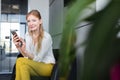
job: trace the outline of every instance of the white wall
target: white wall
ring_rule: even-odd
[[[36,9],[40,11],[42,18],[43,22],[43,26],[46,32],[47,30],[49,33],[49,0],[28,0],[28,11],[33,10],[31,9]]]

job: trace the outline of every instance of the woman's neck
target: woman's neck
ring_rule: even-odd
[[[37,30],[33,31],[32,32],[32,36],[33,38],[37,38],[39,33],[39,31]]]
[[[36,44],[38,39],[37,40],[38,36],[38,31],[37,30],[35,31],[31,31],[31,35],[34,45]]]

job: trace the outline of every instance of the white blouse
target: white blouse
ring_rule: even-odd
[[[33,43],[31,36],[30,36],[27,32],[25,36],[26,46],[26,50],[30,53],[34,55],[33,61],[34,60],[35,61],[47,63],[53,63],[54,65],[55,61],[55,60],[52,49],[52,39],[50,35],[50,34],[44,31],[44,36],[41,44],[41,48],[39,52],[36,51],[36,47]]]

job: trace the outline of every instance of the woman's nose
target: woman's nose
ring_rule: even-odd
[[[33,25],[33,22],[29,22],[29,25]]]

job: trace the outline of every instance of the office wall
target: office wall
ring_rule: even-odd
[[[49,0],[28,0],[28,12],[33,9],[36,9],[40,11],[42,17],[44,29],[49,32]]]
[[[51,35],[52,35],[53,43],[53,48],[55,49],[59,49],[59,45],[61,41],[61,38],[63,26],[63,9],[64,11],[63,4],[64,6],[63,1],[64,0],[50,0],[49,11],[49,24],[50,22],[49,26],[49,30]]]

